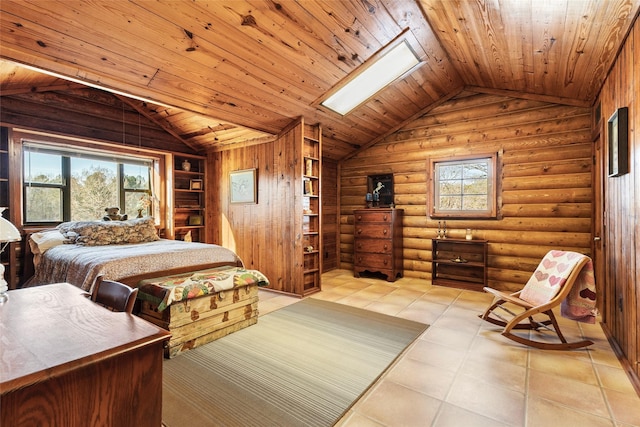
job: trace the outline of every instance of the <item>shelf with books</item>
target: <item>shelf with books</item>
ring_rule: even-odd
[[[205,185],[206,177],[205,158],[200,156],[176,154],[173,160],[173,219],[172,223],[174,239],[187,240],[202,242],[206,241],[204,221],[206,212]]]

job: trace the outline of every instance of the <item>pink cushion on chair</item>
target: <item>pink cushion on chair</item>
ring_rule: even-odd
[[[535,306],[543,304],[551,300],[560,290],[573,270],[575,266],[585,255],[574,252],[553,250],[547,253],[536,269],[519,295],[521,299]]]

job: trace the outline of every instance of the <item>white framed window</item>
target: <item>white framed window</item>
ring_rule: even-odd
[[[429,175],[431,179],[431,197],[426,198],[429,202],[428,211],[430,216],[436,218],[497,218],[497,183],[498,153],[492,154],[460,157],[444,159],[431,159],[429,163]]]

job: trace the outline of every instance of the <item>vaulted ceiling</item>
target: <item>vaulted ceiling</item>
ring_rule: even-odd
[[[323,126],[325,156],[336,160],[347,157],[402,127],[406,123],[465,90],[534,98],[575,105],[591,106],[640,7],[640,0],[298,0],[162,1],[134,0],[1,0],[0,13],[0,89],[3,95],[25,92],[72,89],[78,82],[144,98],[128,101],[188,145],[202,151],[224,149],[237,143],[258,142],[270,138],[299,116]],[[424,64],[415,71],[403,77],[343,117],[320,106],[319,101],[332,88],[398,36],[406,36]],[[59,77],[40,73],[19,65],[29,65],[53,73]]]

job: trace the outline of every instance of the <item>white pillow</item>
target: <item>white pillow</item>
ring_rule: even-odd
[[[31,249],[32,253],[35,255],[43,254],[49,249],[62,244],[66,241],[65,237],[60,231],[56,229],[57,230],[50,230],[38,232],[32,234],[29,242]]]

